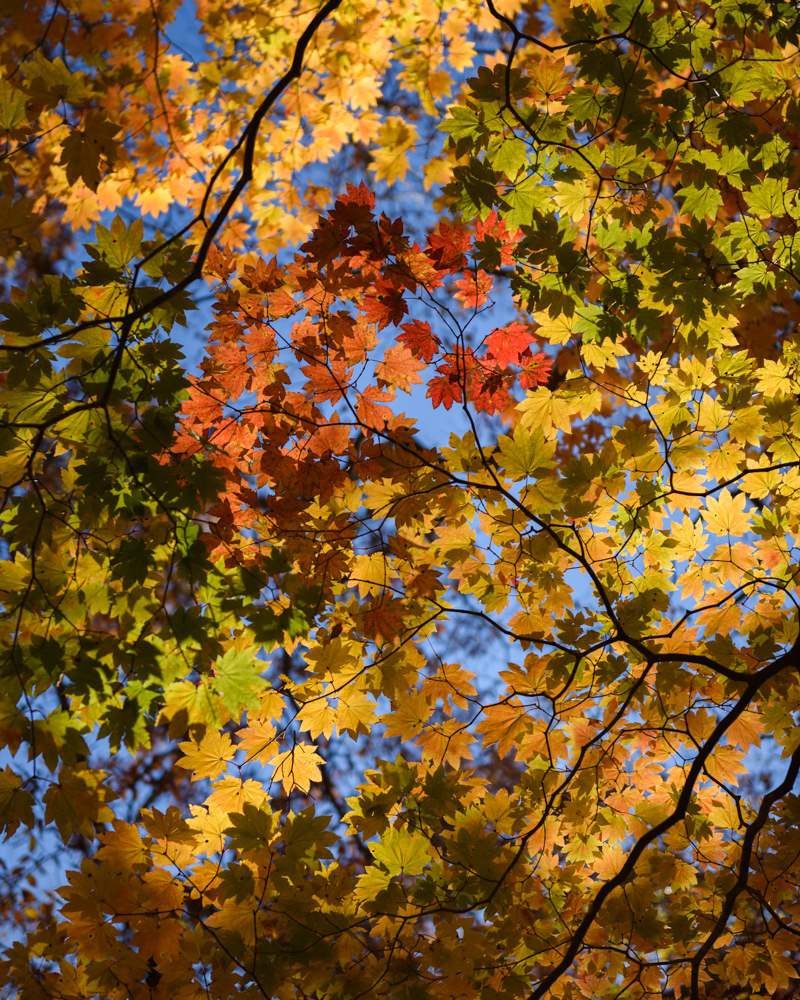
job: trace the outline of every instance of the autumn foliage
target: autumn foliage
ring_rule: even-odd
[[[0,313],[0,630],[0,822],[8,842],[0,866],[0,973],[6,994],[26,1000],[357,1000],[457,1000],[787,997],[800,984],[800,409],[800,16],[791,2],[654,0],[386,2],[37,0],[0,6]]]

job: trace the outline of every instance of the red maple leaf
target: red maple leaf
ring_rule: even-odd
[[[223,416],[223,407],[225,400],[217,389],[216,393],[194,377],[190,376],[191,385],[188,391],[188,397],[181,403],[181,410],[183,414],[191,415],[201,424],[213,424],[221,420]]]
[[[267,262],[264,258],[258,258],[255,266],[245,265],[241,279],[244,286],[252,290],[267,293],[272,292],[282,284],[284,279],[277,265],[277,260],[273,258]]]
[[[205,259],[204,272],[214,275],[224,281],[233,274],[236,268],[234,256],[230,248],[226,246],[219,248],[212,244],[209,248]]]
[[[358,187],[348,183],[347,186],[347,193],[339,196],[337,200],[340,204],[347,205],[353,204],[365,206],[372,210],[375,204],[375,197],[374,193],[370,191],[362,181]]]
[[[504,368],[511,364],[520,364],[522,355],[532,340],[532,333],[523,323],[513,322],[505,327],[496,329],[485,340],[488,355],[495,359],[500,368]]]
[[[365,297],[363,305],[368,322],[377,322],[380,331],[392,323],[397,324],[408,311],[408,307],[403,298],[403,290],[397,288],[384,278],[377,278],[374,284],[374,293]]]
[[[313,231],[308,241],[301,245],[300,251],[308,255],[309,259],[320,266],[328,264],[342,255],[347,248],[347,239],[350,229],[350,223],[339,215],[335,208],[326,219],[320,220],[319,224]]]
[[[383,361],[377,364],[375,368],[375,376],[380,386],[395,386],[405,392],[411,392],[411,385],[423,383],[418,371],[425,366],[408,348],[401,344],[397,344],[386,351]]]
[[[482,262],[486,259],[487,266],[499,267],[512,265],[514,261],[513,250],[522,237],[522,231],[518,229],[513,237],[509,234],[505,220],[498,218],[496,212],[492,211],[484,221],[478,220],[476,227],[475,247],[480,253]]]
[[[385,254],[397,256],[409,250],[409,239],[404,236],[404,224],[402,218],[398,218],[393,221],[382,213],[378,227],[381,244]]]
[[[438,337],[433,335],[430,324],[425,321],[415,320],[411,322],[402,324],[402,333],[398,335],[397,339],[406,344],[413,354],[427,362],[432,361],[434,355],[439,352],[441,343]]]
[[[481,268],[475,272],[470,272],[454,283],[457,290],[453,296],[467,309],[473,309],[482,306],[486,301],[488,292],[492,289],[494,279]]]
[[[327,264],[341,256],[350,257],[354,252],[354,247],[350,245],[349,239],[352,228],[358,234],[364,234],[374,223],[372,211],[374,207],[374,196],[362,182],[358,188],[352,185],[347,184],[347,194],[340,195],[326,219],[321,219],[308,241],[301,245],[300,250],[308,255],[311,260],[321,265]]]
[[[552,369],[552,363],[543,352],[535,353],[530,359],[525,359],[522,365],[522,371],[519,377],[520,386],[524,389],[532,388],[538,385],[543,385],[547,383]]]
[[[466,350],[457,346],[453,351],[445,355],[436,369],[438,375],[429,381],[427,397],[432,399],[434,407],[443,404],[448,410],[454,401],[459,402],[463,399],[463,387],[470,384],[473,380],[475,371],[479,368],[479,363],[471,348]]]
[[[492,372],[487,374],[481,373],[475,373],[470,386],[470,400],[478,412],[485,412],[489,415],[493,415],[498,410],[504,409],[509,399],[509,394],[505,377],[500,372]]]
[[[303,387],[304,391],[308,393],[318,402],[324,401],[337,402],[341,399],[351,377],[352,371],[341,361],[329,361],[325,363],[314,362],[301,367],[301,371],[306,375],[308,380]]]
[[[440,270],[448,270],[453,274],[467,266],[467,261],[465,253],[470,249],[470,235],[457,226],[450,227],[447,223],[442,222],[439,227],[439,231],[428,236],[426,254]]]
[[[455,373],[447,375],[440,375],[430,380],[426,397],[432,400],[434,408],[444,404],[445,409],[449,410],[454,402],[461,402],[463,397],[461,386]]]
[[[361,394],[356,404],[356,413],[362,423],[372,428],[382,430],[392,416],[392,412],[389,407],[380,405],[381,402],[391,400],[393,393],[381,390],[378,386],[367,386]]]

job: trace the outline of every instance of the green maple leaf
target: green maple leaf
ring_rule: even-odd
[[[527,163],[529,150],[525,142],[518,138],[507,138],[503,136],[496,136],[490,141],[487,153],[487,158],[494,170],[501,172],[511,179],[515,177],[520,169]]]
[[[391,874],[376,867],[370,867],[364,874],[359,876],[356,893],[357,899],[370,901],[377,900],[380,895],[388,889],[392,878]]]
[[[538,428],[525,428],[517,427],[513,437],[503,436],[499,439],[500,456],[497,461],[510,477],[516,480],[532,475],[537,471],[550,465],[555,448],[555,444],[544,440],[543,432]]]
[[[683,188],[677,195],[682,201],[682,210],[693,215],[698,221],[706,218],[715,219],[718,208],[724,203],[716,182],[716,175],[707,172],[691,186]]]
[[[110,229],[100,225],[96,227],[97,243],[96,247],[108,262],[117,267],[121,268],[137,256],[141,247],[143,232],[143,223],[141,219],[135,220],[128,229],[120,217],[116,216],[112,222]]]
[[[78,102],[85,93],[85,74],[82,72],[72,73],[60,57],[51,62],[40,52],[36,52],[33,59],[27,64],[25,71],[27,96],[32,102],[48,106],[55,106],[61,101]]]
[[[488,216],[498,199],[495,171],[482,161],[474,158],[468,166],[457,167],[454,172],[455,181],[447,187],[448,192],[455,194],[459,197],[455,207],[468,220],[478,215],[482,220]]]
[[[15,89],[7,80],[3,79],[0,83],[0,131],[7,132],[13,132],[17,125],[26,120],[26,106],[25,95],[20,91]],[[20,130],[23,135],[24,131]]]
[[[524,226],[531,226],[536,212],[544,207],[545,203],[552,196],[552,189],[544,188],[539,177],[534,173],[522,180],[510,191],[504,195],[504,200],[508,208],[501,213],[510,231],[515,231]]]
[[[229,817],[232,825],[223,831],[226,835],[231,837],[231,846],[242,852],[253,852],[261,850],[269,845],[274,834],[272,813],[265,807],[259,808],[251,803],[246,803],[241,814],[232,812]]]
[[[221,698],[224,705],[234,718],[239,718],[244,709],[256,710],[261,705],[256,693],[266,688],[266,681],[259,675],[265,664],[255,658],[257,647],[238,651],[232,646],[215,665],[214,689]]]
[[[10,837],[22,823],[29,827],[34,825],[33,805],[34,801],[32,795],[26,790],[22,788],[22,777],[7,767],[0,773],[0,828],[4,829],[6,838]]]
[[[449,133],[453,141],[456,142],[461,139],[477,139],[485,130],[479,114],[471,108],[456,105],[450,108],[450,117],[436,126],[439,130]]]
[[[403,828],[392,827],[383,836],[380,842],[370,846],[375,860],[385,865],[391,875],[405,874],[412,875],[419,875],[432,859],[430,844],[423,835]]]
[[[253,873],[249,867],[232,861],[227,868],[220,873],[220,883],[227,898],[234,898],[238,904],[254,893],[255,885]]]
[[[101,112],[93,112],[88,115],[84,129],[74,129],[62,144],[61,164],[65,164],[68,182],[73,185],[80,177],[91,190],[95,191],[101,178],[100,161],[103,156],[110,167],[115,162],[117,155],[117,144],[113,138],[119,131],[119,127],[108,121]]]

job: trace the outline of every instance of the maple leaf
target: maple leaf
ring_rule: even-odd
[[[222,281],[226,281],[236,270],[236,261],[232,250],[227,246],[219,247],[213,244],[209,248],[205,258],[204,265],[205,269],[208,273],[217,277]]]
[[[167,962],[174,959],[178,954],[180,948],[182,936],[182,926],[177,920],[167,917],[141,918],[136,922],[136,928],[131,940],[132,945],[137,948],[143,959],[151,958],[161,962]]]
[[[328,703],[327,699],[322,698],[308,703],[302,706],[297,715],[297,719],[300,724],[301,731],[308,731],[313,740],[322,735],[330,739],[336,724],[337,714],[336,709]]]
[[[244,751],[247,761],[258,759],[262,765],[274,758],[279,751],[277,729],[270,723],[257,718],[248,721],[248,725],[237,733],[239,741],[235,749]]]
[[[392,412],[388,407],[380,404],[391,399],[391,394],[376,386],[367,386],[360,395],[356,407],[356,412],[360,420],[365,426],[381,430],[386,422],[391,419]]]
[[[520,366],[522,370],[519,377],[520,386],[524,389],[531,389],[540,385],[546,385],[549,380],[552,368],[552,363],[543,352],[538,352],[530,357],[521,359]]]
[[[365,206],[371,213],[375,206],[375,194],[361,181],[358,186],[347,183],[346,188],[346,194],[341,194],[337,200],[337,206]]]
[[[435,377],[428,382],[427,398],[431,398],[434,408],[443,405],[448,411],[455,402],[462,402],[463,394],[458,374],[452,372]]]
[[[227,815],[231,815],[242,809],[245,804],[250,803],[259,805],[265,800],[265,793],[260,782],[250,779],[244,781],[233,775],[225,775],[215,782],[211,793],[206,800],[207,805]]]
[[[92,191],[96,191],[101,177],[101,157],[105,160],[107,167],[112,167],[117,157],[118,144],[113,140],[120,130],[119,126],[109,121],[102,112],[91,111],[87,116],[83,129],[73,128],[62,144],[61,162],[66,166],[67,181],[72,185],[80,178]]]
[[[14,772],[7,766],[0,774],[0,821],[3,825],[6,839],[15,833],[21,822],[31,828],[34,823],[33,807],[34,801],[32,795],[22,787],[23,778]]]
[[[169,871],[160,869],[145,872],[142,878],[146,894],[146,904],[150,909],[162,911],[178,910],[182,907],[184,896],[184,888],[180,880]]]
[[[398,736],[405,740],[418,735],[426,721],[431,717],[431,707],[423,695],[416,691],[411,691],[394,710],[391,715],[385,715],[380,719],[387,727],[386,736]]]
[[[466,309],[477,309],[484,305],[487,300],[487,296],[493,286],[493,277],[481,268],[474,272],[470,273],[454,282],[456,290],[453,297]]]
[[[521,323],[516,322],[495,330],[484,340],[488,355],[494,359],[500,367],[504,368],[511,364],[521,364],[522,356],[529,346],[533,338],[530,329]]]
[[[494,372],[474,372],[470,380],[469,398],[477,412],[485,412],[489,415],[493,415],[496,411],[504,409],[510,397],[505,379],[502,374]]]
[[[514,251],[522,236],[521,232],[517,231],[513,237],[509,234],[505,219],[499,218],[496,211],[492,211],[484,220],[478,219],[476,223],[475,248],[479,260],[482,266],[490,270],[495,270],[502,266],[509,266],[514,264]]]
[[[381,595],[366,611],[364,617],[364,633],[377,643],[398,642],[403,630],[403,619],[404,609],[400,602],[392,601]]]
[[[273,761],[274,767],[272,781],[282,783],[284,789],[287,794],[295,787],[304,792],[308,792],[312,782],[318,782],[322,778],[320,767],[324,765],[324,761],[319,755],[315,748],[299,742],[291,749],[276,756]]]
[[[750,515],[745,511],[746,497],[743,493],[735,497],[725,488],[720,491],[718,500],[712,497],[708,498],[705,511],[703,516],[707,528],[716,534],[736,536],[740,535],[748,530],[750,526]]]
[[[471,745],[474,740],[474,735],[462,724],[455,720],[448,720],[445,724],[427,727],[415,740],[423,755],[423,759],[430,760],[439,765],[446,763],[458,769],[463,761],[472,759]]]
[[[231,839],[231,844],[243,852],[252,852],[260,850],[268,846],[276,834],[276,826],[272,813],[263,806],[257,806],[251,803],[245,803],[241,813],[234,813],[230,815],[231,826],[224,831]]]
[[[524,478],[550,466],[555,450],[555,443],[546,441],[540,428],[525,428],[518,426],[512,437],[504,435],[498,439],[499,451],[498,461],[503,469],[515,479]]]
[[[191,740],[180,743],[179,747],[185,756],[176,761],[178,766],[192,771],[192,780],[196,781],[205,778],[215,779],[226,770],[227,762],[233,759],[237,748],[233,746],[229,735],[212,729],[203,736],[199,743]]]
[[[58,782],[50,785],[42,798],[46,806],[45,821],[54,823],[65,843],[75,832],[93,838],[95,830],[94,823],[109,822],[115,817],[108,804],[115,796],[105,785],[106,772],[86,768],[86,764],[79,764],[72,769],[63,764],[59,772]]]
[[[374,285],[374,292],[368,295],[364,299],[363,307],[368,321],[377,323],[379,331],[385,328],[391,323],[398,325],[403,316],[407,314],[409,308],[403,297],[403,290],[397,287],[390,281],[384,278],[378,278]]]
[[[450,226],[447,222],[441,221],[437,232],[428,235],[426,253],[439,269],[448,271],[454,274],[466,268],[467,264],[467,259],[466,255],[471,246],[471,236],[458,226]]]
[[[398,827],[391,827],[373,849],[373,856],[377,862],[385,866],[390,875],[406,874],[416,875],[422,872],[431,860],[432,855],[429,842],[420,834]]]
[[[39,238],[35,235],[44,221],[42,217],[34,212],[34,203],[29,199],[15,199],[5,194],[0,196],[0,255],[9,256],[13,254],[17,248],[26,245],[37,251],[41,246]]]
[[[114,820],[113,825],[113,832],[99,834],[99,838],[103,846],[96,852],[96,857],[106,861],[116,872],[147,865],[150,855],[149,851],[143,842],[139,830],[131,824]]]
[[[422,378],[418,373],[424,366],[409,349],[400,344],[386,350],[383,361],[376,365],[375,374],[380,385],[393,386],[410,393],[412,385],[422,383]]]
[[[418,137],[414,125],[398,116],[389,116],[379,129],[377,139],[379,146],[374,152],[371,168],[375,173],[376,180],[386,180],[390,182],[404,178],[409,167],[408,152],[414,147]]]
[[[260,663],[255,659],[256,649],[237,650],[232,646],[215,665],[214,671],[215,675],[214,689],[219,692],[222,702],[234,718],[239,718],[243,709],[258,709],[260,704],[258,693],[266,687],[266,681],[259,676]]]
[[[365,693],[352,693],[347,698],[340,701],[336,714],[336,724],[340,733],[346,733],[353,739],[357,739],[359,735],[369,735],[377,719],[374,700]]]
[[[509,752],[519,734],[527,729],[527,721],[525,715],[518,705],[506,703],[500,705],[490,706],[484,711],[485,719],[476,727],[476,732],[486,734],[486,743],[496,743],[499,756],[503,757]]]
[[[344,394],[351,379],[351,369],[340,363],[328,364],[313,363],[304,365],[301,369],[308,379],[304,386],[304,390],[312,394],[318,402],[338,402]]]
[[[439,351],[441,347],[441,340],[432,333],[430,324],[424,321],[415,320],[401,325],[402,333],[398,335],[397,339],[405,344],[413,354],[426,362],[430,362]]]

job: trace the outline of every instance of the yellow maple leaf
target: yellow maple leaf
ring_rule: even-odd
[[[214,790],[207,800],[207,805],[215,807],[224,813],[240,812],[247,802],[258,806],[265,800],[266,796],[261,783],[252,779],[243,780],[233,775],[226,775],[214,784]]]
[[[335,708],[329,704],[325,698],[318,698],[307,703],[301,707],[297,717],[303,731],[308,731],[313,739],[322,734],[330,738],[337,720],[337,713]]]
[[[346,697],[340,698],[336,715],[336,724],[340,734],[346,732],[355,740],[359,733],[368,735],[376,719],[374,702],[366,692],[348,690]]]
[[[396,116],[389,116],[378,132],[378,148],[374,151],[371,169],[375,174],[377,181],[386,180],[390,183],[398,179],[404,179],[409,166],[407,153],[417,142],[416,128],[408,122]]]
[[[800,383],[796,377],[796,365],[787,365],[783,358],[775,361],[766,360],[763,367],[757,374],[757,381],[756,385],[758,390],[768,396],[795,395],[800,391]]]
[[[105,786],[106,772],[89,769],[82,763],[73,768],[61,767],[57,784],[51,784],[43,796],[46,806],[45,823],[55,822],[62,837],[66,842],[75,831],[89,837],[95,837],[95,822],[110,822],[115,817],[106,803],[117,796]]]
[[[356,556],[353,560],[349,584],[358,586],[360,597],[373,596],[378,594],[387,586],[390,573],[388,564],[382,551],[371,554]]]
[[[583,344],[581,348],[581,356],[586,363],[598,369],[602,369],[607,367],[618,368],[617,358],[628,356],[629,350],[622,344],[607,337],[601,342],[588,342]]]
[[[315,747],[305,744],[298,744],[292,749],[281,754],[275,759],[275,766],[272,781],[280,781],[283,785],[284,791],[288,794],[294,786],[304,792],[308,791],[312,782],[321,781],[321,775],[320,766],[324,764]]]
[[[471,760],[473,755],[470,746],[475,740],[474,734],[468,730],[466,726],[456,720],[449,720],[444,723],[423,729],[415,741],[420,748],[424,760],[429,760],[438,765],[447,763],[456,768],[460,768],[462,760]]]
[[[682,560],[691,559],[697,554],[702,552],[708,547],[708,536],[703,532],[701,523],[694,523],[689,516],[685,516],[680,525],[672,526],[672,538],[676,543],[674,550],[676,557]]]
[[[577,181],[563,182],[557,182],[554,186],[555,191],[554,202],[568,214],[573,221],[579,222],[590,209],[592,202],[591,186],[588,179],[583,178]]]
[[[128,870],[138,865],[145,865],[149,860],[150,854],[142,839],[137,827],[132,824],[116,820],[113,823],[113,832],[99,834],[99,838],[103,845],[97,852],[97,857],[108,862],[113,870],[118,871]]]
[[[143,214],[147,214],[153,216],[159,216],[168,209],[174,200],[172,193],[169,188],[164,185],[160,185],[150,190],[140,190],[137,194],[137,206]]]
[[[406,740],[417,735],[432,714],[432,708],[423,694],[418,691],[411,691],[404,695],[401,702],[395,707],[392,712],[381,717],[380,721],[387,726],[385,733],[385,737],[398,736],[402,739]]]
[[[742,492],[734,498],[726,488],[720,492],[719,501],[710,496],[707,501],[707,508],[703,515],[708,530],[718,535],[724,535],[739,536],[750,529],[750,515],[744,511],[746,497]]]
[[[211,855],[221,852],[225,846],[225,831],[230,825],[229,816],[214,805],[208,807],[195,805],[189,805],[193,816],[187,820],[187,825],[198,833],[196,853]]]
[[[149,871],[144,874],[143,879],[147,895],[147,905],[152,909],[161,911],[176,910],[182,906],[184,894],[184,888],[181,882],[176,879],[171,872],[162,869],[158,869],[153,871]]]
[[[250,720],[247,727],[238,731],[239,743],[236,749],[241,750],[246,754],[246,763],[257,759],[262,765],[276,756],[279,750],[279,745],[277,741],[277,730],[271,723],[258,719]]]
[[[233,758],[237,748],[233,746],[230,736],[226,733],[221,733],[215,730],[210,730],[202,739],[199,744],[192,740],[178,744],[185,756],[176,762],[178,766],[192,771],[192,781],[208,778],[214,779],[226,770],[227,762]]]

